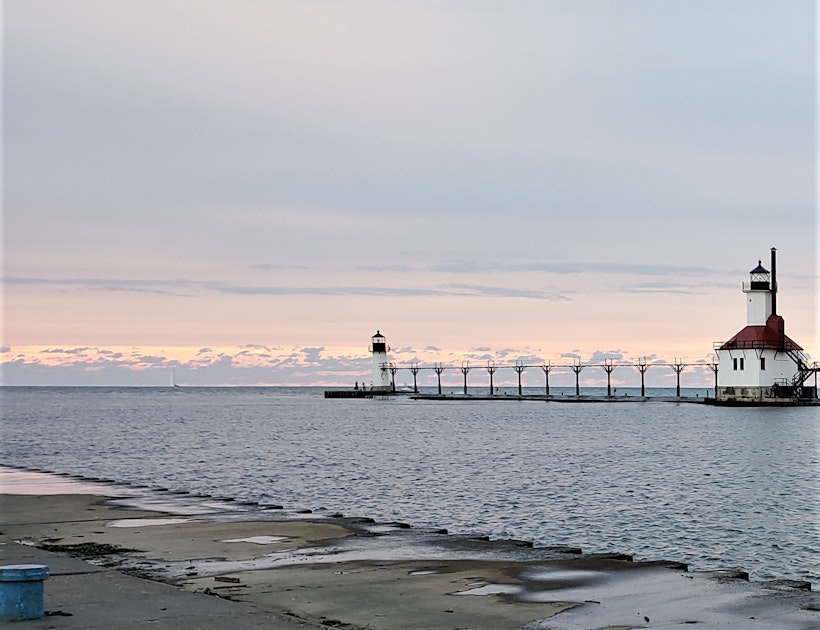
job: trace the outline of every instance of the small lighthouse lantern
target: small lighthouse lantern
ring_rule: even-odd
[[[390,349],[387,346],[385,338],[378,329],[371,339],[371,345],[370,350],[374,353],[378,352],[385,353]]]
[[[374,391],[391,391],[391,380],[388,365],[387,353],[390,349],[386,342],[385,336],[378,330],[371,338],[370,350],[372,353],[372,378],[371,389]]]
[[[750,282],[749,289],[754,290],[763,290],[767,291],[771,290],[771,279],[770,272],[762,266],[761,262],[759,259],[757,267],[750,272]]]

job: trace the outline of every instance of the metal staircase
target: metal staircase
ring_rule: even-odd
[[[808,358],[802,351],[791,348],[787,348],[780,350],[788,355],[797,366],[797,371],[791,379],[777,379],[774,386],[776,396],[800,398],[815,398],[817,393],[815,388],[804,388],[806,381],[814,374],[820,373],[820,365],[815,361],[810,364]]]
[[[792,385],[797,386],[802,386],[810,376],[820,370],[820,366],[816,361],[809,365],[809,358],[801,351],[793,349],[786,349],[785,351],[789,357],[793,360],[798,367],[798,372],[792,377]]]

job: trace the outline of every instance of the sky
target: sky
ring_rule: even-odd
[[[5,0],[2,5],[3,86],[2,385],[168,385],[171,373],[180,385],[347,385],[370,378],[369,339],[378,329],[386,336],[396,365],[564,365],[579,361],[711,363],[714,342],[730,338],[747,323],[741,283],[777,247],[778,307],[788,334],[814,358],[820,356],[817,331],[817,17],[815,1],[725,0],[351,1],[293,0]],[[674,384],[674,371],[660,366],[646,373],[649,384]],[[689,367],[683,385],[710,384],[709,368]],[[615,384],[639,384],[638,370],[623,366],[612,373]],[[584,370],[582,384],[606,383],[603,369]],[[543,372],[527,368],[524,384],[542,384]],[[518,377],[506,366],[494,376],[501,385]],[[572,372],[557,370],[554,383],[575,383]],[[460,384],[462,375],[452,368],[442,378]],[[435,384],[433,371],[425,371],[422,384]]]

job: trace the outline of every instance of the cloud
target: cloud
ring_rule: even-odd
[[[259,263],[248,266],[252,269],[267,271],[272,270],[299,270],[301,271],[313,269],[313,267],[306,265],[290,265],[267,263]]]
[[[490,264],[471,261],[435,264],[430,266],[431,271],[464,274],[482,274],[508,272],[524,272],[564,274],[580,274],[585,273],[626,275],[673,276],[702,276],[725,275],[725,270],[698,266],[683,266],[631,263],[613,262],[536,262],[514,263],[496,263]]]
[[[423,269],[423,268],[407,264],[384,264],[380,265],[359,265],[355,268],[359,271],[376,272],[408,273],[417,273]]]
[[[529,366],[541,365],[545,365],[545,359],[537,355],[531,354],[519,354],[516,360],[518,363]]]
[[[265,345],[259,344],[243,344],[241,347],[245,349],[256,350],[264,350],[268,352],[272,352],[274,350],[270,347]]]
[[[703,294],[715,289],[729,289],[736,288],[736,284],[716,282],[704,282],[688,283],[656,281],[658,282],[645,282],[621,285],[618,290],[623,292],[632,293],[646,293],[648,294],[657,293],[688,295]],[[737,275],[743,278],[743,273]]]
[[[192,296],[191,292],[172,291],[173,288],[198,289],[202,291],[236,295],[260,296],[346,296],[441,297],[448,296],[491,297],[508,297],[550,300],[568,300],[566,296],[545,291],[520,289],[506,287],[453,283],[444,284],[436,288],[360,286],[320,286],[308,287],[250,286],[208,281],[198,281],[182,279],[172,280],[145,280],[82,278],[57,279],[53,278],[0,277],[2,284],[42,286],[47,285],[68,287],[78,290],[90,289],[97,291],[125,292],[129,291]]]
[[[142,355],[138,359],[140,363],[147,364],[164,364],[168,361],[165,356],[160,356]]]
[[[398,355],[415,354],[416,350],[412,346],[394,347],[391,346],[391,354]]]
[[[441,286],[452,291],[451,295],[456,295],[482,297],[504,297],[527,298],[558,301],[570,300],[569,298],[560,294],[537,290],[517,289],[506,287],[498,287],[457,283],[450,283]]]
[[[510,348],[503,348],[496,351],[495,353],[499,358],[506,359],[507,357],[517,355],[520,351],[516,349]]]
[[[128,292],[185,295],[179,289],[196,287],[205,284],[187,280],[139,280],[120,278],[47,278],[25,277],[6,277],[0,278],[0,284],[30,286],[59,286],[84,290],[114,292]]]
[[[624,352],[617,350],[613,350],[605,351],[597,350],[590,355],[590,357],[585,361],[593,364],[604,363],[608,360],[614,360],[619,361],[624,359]]]
[[[79,355],[84,354],[92,348],[86,347],[78,347],[76,348],[70,348],[66,349],[60,348],[51,348],[43,350],[42,349],[42,353],[49,354],[56,354]]]
[[[687,295],[703,293],[705,292],[690,285],[684,285],[679,283],[665,282],[646,282],[627,285],[620,285],[619,291],[630,293],[663,294],[672,294]]]
[[[301,353],[303,354],[305,361],[309,364],[314,364],[319,363],[322,359],[322,355],[325,349],[324,347],[305,347],[307,348],[302,348]]]

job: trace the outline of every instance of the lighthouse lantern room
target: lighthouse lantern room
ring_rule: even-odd
[[[747,325],[729,340],[714,344],[718,360],[717,385],[715,394],[716,402],[727,404],[781,404],[785,402],[817,398],[816,388],[808,386],[807,382],[810,376],[817,372],[816,362],[811,368],[802,348],[785,334],[784,320],[777,312],[776,249],[771,249],[771,271],[762,266],[762,260],[750,273],[750,282],[743,282],[743,292],[746,297]]]
[[[391,391],[391,380],[388,367],[387,353],[390,349],[386,342],[385,338],[378,329],[371,339],[370,349],[372,353],[372,376],[371,389],[374,391]]]

